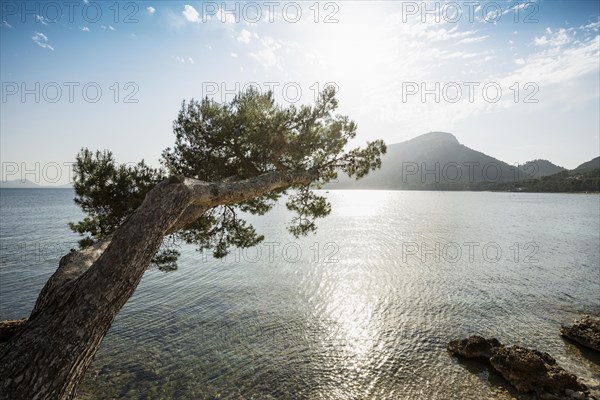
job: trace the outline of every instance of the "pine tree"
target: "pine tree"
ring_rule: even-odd
[[[240,212],[264,215],[285,195],[287,207],[295,214],[287,229],[297,237],[315,231],[317,219],[329,215],[331,207],[327,200],[313,191],[342,172],[359,179],[381,165],[380,157],[386,150],[383,141],[375,141],[362,148],[346,150],[349,141],[356,136],[356,124],[347,117],[334,114],[338,106],[333,89],[323,90],[314,106],[282,107],[275,103],[272,93],[262,94],[251,88],[226,105],[207,99],[184,102],[174,123],[175,145],[163,151],[163,168],[154,169],[141,162],[133,166],[118,165],[110,151],[94,152],[84,149],[77,155],[75,167],[75,201],[85,213],[84,220],[70,224],[70,228],[82,235],[81,249],[63,256],[57,270],[44,287],[25,327],[0,349],[0,392],[4,399],[71,399],[105,335],[119,311],[134,292],[148,266],[153,263],[168,271],[176,267],[177,251],[164,245],[165,237],[172,236],[196,246],[200,250],[211,249],[216,257],[224,257],[232,246],[245,247],[257,245],[264,238],[240,216]]]

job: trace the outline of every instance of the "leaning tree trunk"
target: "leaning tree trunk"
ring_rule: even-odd
[[[149,193],[143,203],[111,236],[87,249],[68,254],[61,259],[58,269],[44,287],[25,327],[5,344],[0,353],[0,399],[71,399],[75,397],[76,388],[93,359],[103,339],[119,311],[133,294],[165,235],[182,228],[199,217],[208,209],[217,205],[238,203],[269,192],[299,184],[307,184],[316,178],[315,171],[272,172],[245,181],[226,183],[208,183],[190,179],[172,178],[162,182]]]

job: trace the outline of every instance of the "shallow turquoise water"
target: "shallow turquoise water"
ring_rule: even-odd
[[[107,336],[80,391],[80,398],[108,398],[353,399],[501,399],[512,398],[498,379],[476,364],[463,365],[448,355],[444,347],[449,339],[475,334],[494,336],[505,343],[529,346],[547,351],[591,386],[599,386],[600,368],[590,361],[590,356],[558,337],[558,327],[585,312],[600,314],[600,195],[444,192],[330,191],[333,215],[320,222],[318,234],[299,240],[286,233],[285,225],[291,218],[283,206],[254,221],[266,242],[256,248],[238,251],[222,262],[183,246],[179,271],[168,273],[149,270],[134,296],[121,312]],[[28,314],[42,285],[57,266],[58,258],[74,246],[77,237],[69,232],[65,222],[79,218],[70,190],[2,190],[0,218],[1,261],[0,268],[0,319],[17,318]]]

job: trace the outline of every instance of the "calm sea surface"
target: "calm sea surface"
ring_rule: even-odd
[[[266,238],[262,246],[235,252],[223,262],[184,246],[178,271],[166,273],[150,269],[108,333],[79,393],[80,399],[161,399],[513,399],[502,381],[481,365],[460,363],[445,351],[447,341],[472,334],[492,336],[507,344],[519,344],[547,351],[590,386],[600,389],[600,368],[591,354],[559,338],[558,327],[585,313],[600,314],[600,195],[379,191],[332,191],[326,194],[333,204],[332,216],[320,221],[318,234],[299,240],[288,234],[285,228],[291,217],[282,205],[253,223]],[[66,223],[81,218],[70,190],[5,189],[0,191],[0,319],[20,318],[29,314],[41,287],[56,268],[60,257],[76,246],[77,236],[70,232]]]

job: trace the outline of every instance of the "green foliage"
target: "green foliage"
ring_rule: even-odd
[[[331,211],[331,206],[324,197],[316,195],[311,191],[309,186],[304,186],[297,194],[290,196],[289,200],[286,204],[287,208],[297,213],[288,229],[296,237],[316,231],[315,219],[327,216]]]
[[[176,250],[169,248],[165,248],[167,249],[162,249],[153,257],[152,264],[160,270],[164,272],[168,272],[173,271],[177,269],[177,262],[180,252]]]
[[[382,140],[369,143],[366,147],[345,151],[348,141],[356,136],[356,124],[347,117],[334,114],[338,105],[333,88],[326,88],[319,96],[314,106],[282,107],[275,103],[272,93],[263,94],[252,88],[236,96],[229,104],[221,104],[207,98],[197,101],[184,102],[173,126],[175,141],[173,148],[167,148],[162,155],[167,174],[182,176],[213,182],[242,180],[273,171],[315,171],[319,174],[312,185],[289,188],[294,191],[288,198],[286,206],[297,215],[288,228],[294,236],[305,235],[316,230],[315,220],[327,216],[332,209],[326,199],[313,193],[312,189],[336,178],[339,170],[359,179],[381,165],[380,157],[387,150]],[[77,203],[87,215],[84,220],[70,225],[73,230],[85,236],[80,245],[86,246],[114,231],[141,203],[148,191],[166,176],[164,171],[149,168],[143,162],[131,167],[117,166],[110,152],[98,152],[94,155],[85,148],[77,157],[75,186]],[[264,238],[239,215],[245,213],[263,215],[273,207],[281,196],[287,195],[287,190],[278,190],[239,204],[215,207],[174,235],[187,243],[195,244],[199,250],[212,249],[215,257],[224,257],[231,246],[244,247],[256,246]],[[154,259],[164,264],[174,265],[177,253],[164,251]]]
[[[150,168],[143,161],[131,166],[117,164],[111,152],[107,151],[93,153],[87,149],[82,149],[76,157],[76,161],[74,165],[74,187],[76,195],[75,202],[87,214],[83,220],[76,223],[68,223],[71,229],[84,237],[78,242],[81,248],[88,247],[113,232],[142,202],[147,194],[154,186],[165,178],[164,170]],[[152,263],[160,269],[166,271],[176,269],[175,263],[179,253],[174,249],[161,249],[155,256]]]
[[[76,161],[74,165],[74,187],[76,195],[75,203],[80,206],[86,215],[83,221],[69,224],[70,228],[84,237],[80,242],[80,247],[86,247],[114,231],[141,203],[148,192],[159,182],[165,178],[164,171],[150,168],[142,161],[132,166],[118,165],[110,151],[106,151],[93,153],[87,149],[82,149],[76,157]]]
[[[197,245],[200,251],[211,249],[213,250],[213,255],[217,258],[225,257],[228,253],[229,246],[243,247],[251,247],[256,245],[264,239],[263,235],[258,235],[254,228],[245,221],[239,218],[234,208],[230,206],[218,206],[208,211],[200,218],[184,230],[179,232],[179,236],[187,243]]]

